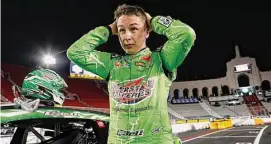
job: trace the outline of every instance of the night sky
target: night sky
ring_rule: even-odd
[[[234,49],[234,45],[238,44],[242,56],[256,57],[258,67],[262,71],[271,70],[271,48],[270,44],[271,40],[271,24],[270,19],[271,9],[268,1],[249,2],[246,0],[207,0],[203,1],[197,0],[130,0],[123,1],[111,0],[18,0],[2,0],[1,17],[1,50],[2,62],[24,65],[30,67],[34,67],[41,64],[41,59],[42,55],[49,52],[55,53],[66,49],[84,34],[98,26],[103,25],[107,25],[113,22],[113,13],[117,6],[124,3],[131,4],[136,4],[142,7],[153,16],[159,15],[168,16],[168,15],[189,25],[195,30],[197,37],[195,44],[183,64],[179,67],[177,81],[202,79],[224,77],[226,73],[226,62],[235,57]],[[123,53],[116,36],[108,40],[110,41],[97,49],[108,52]],[[69,72],[69,63],[65,52],[57,54],[58,64],[53,68],[58,72]],[[166,40],[164,36],[159,35],[152,33],[147,43],[148,46],[153,49],[162,45]]]

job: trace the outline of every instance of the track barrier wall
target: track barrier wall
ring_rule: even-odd
[[[205,129],[214,129],[212,130],[219,129],[227,129],[233,127],[243,126],[258,125],[271,124],[271,116],[254,117],[250,116],[244,116],[240,117],[234,117],[227,119],[208,119],[188,120],[172,120],[171,122],[172,126],[172,130],[174,134],[183,132],[190,131]]]

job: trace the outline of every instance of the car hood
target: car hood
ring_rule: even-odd
[[[85,119],[96,120],[109,121],[109,114],[98,111],[92,110],[82,110],[78,108],[58,107],[39,107],[36,111],[32,112],[29,112],[19,108],[16,108],[15,105],[10,104],[8,105],[1,105],[0,117],[1,119],[1,124],[6,123],[12,122],[20,120],[40,119],[60,118],[70,118]]]

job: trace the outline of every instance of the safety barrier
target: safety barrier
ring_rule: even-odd
[[[209,122],[209,119],[194,119],[192,120],[176,120],[172,123],[179,124],[190,123],[194,123],[205,122]]]
[[[172,126],[172,130],[174,134],[183,132],[195,130],[206,129],[210,128],[210,122],[202,122],[198,123],[189,123],[177,124],[173,124]]]
[[[261,125],[271,123],[271,118],[270,116],[254,117],[248,116],[244,116],[242,117],[236,117],[232,118],[233,124],[235,126],[242,126],[257,125]]]
[[[241,117],[236,117],[232,118],[233,126],[244,126],[255,125],[255,123],[254,119],[253,119],[249,116],[245,116]]]
[[[264,124],[271,124],[271,118],[260,118],[263,120]]]
[[[230,128],[236,126],[242,126],[257,125],[270,124],[271,122],[271,116],[255,117],[247,116],[243,116],[241,117],[233,117],[229,119],[213,119],[215,120],[209,119],[188,120],[175,120],[171,121],[172,126],[172,130],[174,134],[180,133],[183,132],[196,130],[207,129],[225,129]]]
[[[264,125],[264,120],[263,122],[262,118],[254,118],[255,124],[256,125]]]
[[[210,129],[224,129],[231,128],[233,126],[232,121],[231,119],[220,119],[222,120],[217,120],[210,122]]]

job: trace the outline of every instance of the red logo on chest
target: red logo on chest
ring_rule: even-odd
[[[151,56],[149,55],[145,55],[141,57],[141,61],[142,60],[149,62],[150,62],[150,60]]]

